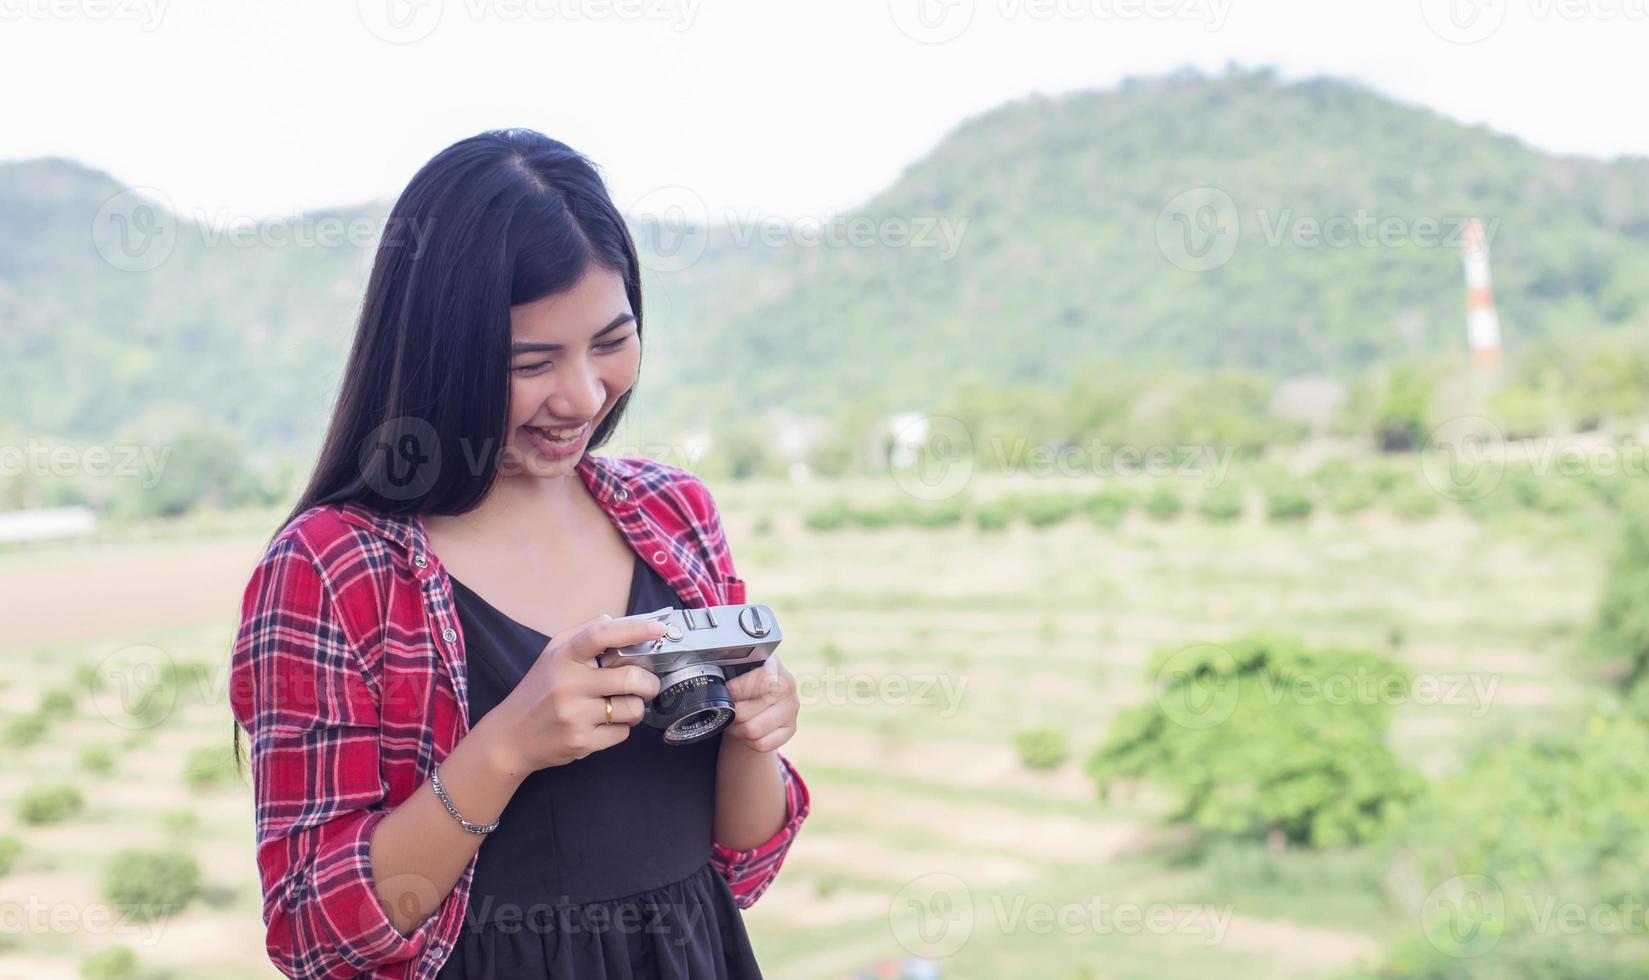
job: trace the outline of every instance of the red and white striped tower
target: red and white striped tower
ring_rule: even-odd
[[[1477,218],[1469,218],[1464,227],[1464,258],[1468,311],[1467,323],[1468,341],[1473,365],[1480,374],[1492,376],[1498,371],[1501,359],[1500,325],[1492,294],[1488,248],[1482,224]]]

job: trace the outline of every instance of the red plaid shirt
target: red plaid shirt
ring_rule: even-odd
[[[437,974],[460,932],[474,870],[474,860],[435,912],[407,937],[391,924],[374,888],[368,845],[378,821],[419,788],[468,730],[466,658],[450,580],[429,548],[421,517],[393,518],[348,505],[313,507],[283,530],[257,566],[245,591],[231,671],[231,703],[237,722],[250,733],[257,844],[268,952],[274,964],[288,977],[428,980]],[[583,456],[575,470],[628,541],[692,607],[746,602],[744,581],[737,577],[712,497],[700,480],[684,470],[644,458]],[[785,825],[769,842],[740,852],[713,843],[711,863],[728,881],[740,908],[752,905],[774,878],[810,807],[807,788],[788,760],[779,755],[787,797]]]

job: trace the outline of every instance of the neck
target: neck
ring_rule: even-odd
[[[466,534],[520,541],[525,539],[562,538],[582,515],[582,504],[591,496],[581,476],[573,469],[560,476],[543,477],[520,473],[501,473],[487,494],[475,508],[465,514],[454,517],[427,516],[425,522],[431,530],[467,528]]]

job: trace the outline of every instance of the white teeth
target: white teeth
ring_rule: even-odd
[[[581,426],[571,429],[550,429],[534,426],[534,430],[552,441],[563,442],[573,441],[583,433],[585,426]]]

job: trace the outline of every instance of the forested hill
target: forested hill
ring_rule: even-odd
[[[722,215],[701,255],[651,260],[647,280],[649,355],[641,414],[668,420],[738,403],[827,413],[849,399],[920,409],[970,375],[999,380],[1063,382],[1089,357],[1114,357],[1144,368],[1242,365],[1276,375],[1351,371],[1418,351],[1459,350],[1465,338],[1458,222],[1476,215],[1490,228],[1496,289],[1510,349],[1545,335],[1625,323],[1649,316],[1649,161],[1562,159],[1336,80],[1287,82],[1263,72],[1137,80],[1111,90],[1021,99],[965,121],[861,209],[773,234],[758,215]],[[233,234],[233,215],[176,215],[175,245],[155,267],[134,269],[97,213],[121,188],[107,176],[62,159],[0,165],[0,425],[59,436],[101,436],[175,417],[202,417],[268,445],[305,444],[318,431],[354,320],[371,243],[298,244]],[[311,225],[382,221],[380,204],[304,218]],[[851,141],[836,136],[820,152],[851,152]],[[645,251],[658,227],[641,222]]]

